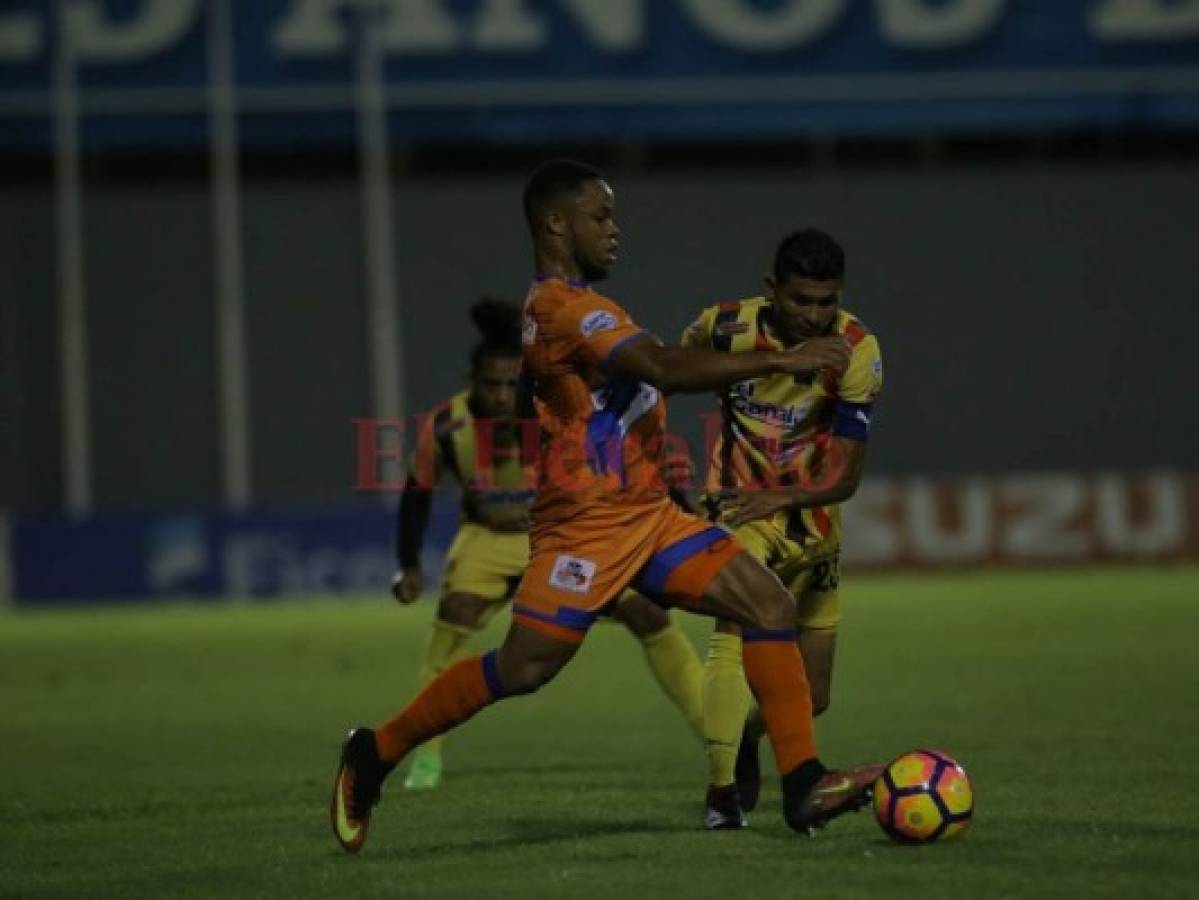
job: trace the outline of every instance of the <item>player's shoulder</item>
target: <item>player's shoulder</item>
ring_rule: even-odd
[[[431,414],[432,427],[435,435],[441,437],[452,433],[468,424],[472,418],[469,405],[470,390],[463,390],[448,398],[434,408]]]
[[[741,299],[720,302],[705,309],[696,326],[701,329],[707,342],[714,348],[720,350],[730,350],[741,349],[744,342],[753,338],[744,337],[758,330],[761,314],[767,302],[765,297],[750,297]]]
[[[554,279],[548,279],[534,285],[526,305],[526,313],[534,320],[542,324],[558,322],[573,331],[577,325],[585,335],[589,332],[614,327],[628,319],[628,315],[616,301],[602,294],[585,284]]]
[[[764,295],[717,302],[705,308],[702,315],[714,319],[720,317],[728,319],[748,315],[753,315],[768,303]]]
[[[556,278],[538,278],[531,287],[526,301],[526,307],[533,312],[543,314],[551,314],[563,308],[584,301],[589,297],[597,296],[586,283]]]
[[[838,312],[836,329],[839,333],[844,334],[852,346],[856,347],[864,342],[868,338],[874,338],[874,342],[878,343],[871,330],[862,319],[850,311],[843,309]]]

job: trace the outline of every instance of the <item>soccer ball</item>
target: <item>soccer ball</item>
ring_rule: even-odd
[[[968,828],[973,810],[973,794],[969,778],[959,764],[945,753],[929,750],[914,750],[900,756],[888,765],[874,785],[873,804],[876,817],[881,827],[891,838],[903,843],[929,843],[958,836]]]

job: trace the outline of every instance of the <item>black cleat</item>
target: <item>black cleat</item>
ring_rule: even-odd
[[[784,777],[784,816],[788,825],[798,832],[813,835],[833,819],[847,812],[859,810],[870,802],[874,783],[884,770],[884,765],[863,765],[844,770],[826,772],[805,791],[800,791],[797,777],[801,772],[797,769]]]
[[[741,810],[750,811],[756,809],[761,789],[761,772],[759,756],[759,743],[761,735],[752,737],[748,727],[743,730],[735,765],[735,778]]]
[[[330,805],[330,819],[335,837],[344,850],[351,853],[359,853],[366,840],[372,808],[380,799],[382,782],[395,766],[379,759],[376,747],[374,730],[364,727],[359,727],[352,730],[343,745]]]
[[[744,828],[748,825],[738,801],[738,791],[735,785],[724,787],[709,786],[707,793],[704,826],[707,830],[723,830]]]

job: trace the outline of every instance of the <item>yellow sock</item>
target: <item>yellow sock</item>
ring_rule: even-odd
[[[464,657],[465,643],[474,632],[471,628],[438,619],[434,619],[420,667],[419,674],[422,687],[428,684],[447,668]],[[418,752],[425,753],[440,754],[442,739],[439,735],[420,746]]]
[[[716,632],[711,637],[704,673],[704,737],[709,770],[709,783],[714,786],[727,786],[735,783],[735,765],[742,732],[749,710],[751,697],[742,666],[742,643],[739,635]]]
[[[693,645],[677,626],[672,623],[667,627],[644,639],[642,643],[650,667],[662,689],[683,714],[698,737],[703,738],[703,669]]]

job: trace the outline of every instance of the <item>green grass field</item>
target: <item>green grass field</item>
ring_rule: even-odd
[[[889,844],[868,814],[844,818],[815,840],[800,839],[782,825],[773,781],[747,832],[706,833],[699,828],[705,768],[700,747],[654,685],[635,642],[616,626],[597,627],[574,665],[542,693],[489,709],[450,738],[447,783],[437,794],[413,796],[390,784],[363,855],[343,856],[328,831],[326,807],[339,742],[348,725],[384,719],[410,696],[431,603],[403,609],[384,599],[0,615],[0,897],[606,897],[955,897],[1198,896],[1199,869],[1199,569],[1163,568],[1012,574],[849,578],[832,709],[819,725],[823,756],[834,764],[884,759],[912,746],[935,745],[956,755],[974,779],[978,807],[971,830],[960,842],[915,849]],[[701,647],[708,624],[686,616],[688,629]]]

